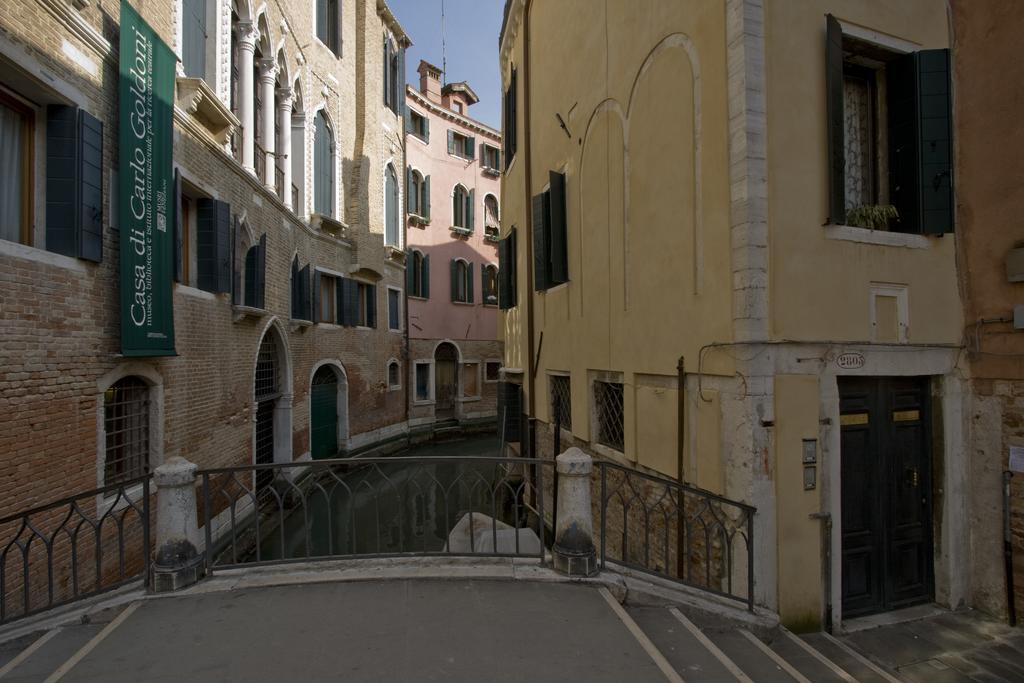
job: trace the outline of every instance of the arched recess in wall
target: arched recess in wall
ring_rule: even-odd
[[[258,464],[292,461],[292,383],[293,379],[291,356],[283,326],[275,316],[265,327],[258,346],[253,371],[253,431],[252,435],[253,451],[253,463]],[[257,474],[257,485],[264,485],[274,477]]]
[[[310,374],[309,423],[310,454],[313,459],[335,457],[339,451],[347,448],[349,434],[348,411],[348,387],[347,374],[340,360],[326,359],[315,364]]]
[[[578,304],[584,334],[595,341],[608,340],[610,311],[625,309],[622,254],[621,246],[627,221],[625,179],[628,165],[625,115],[620,104],[612,98],[598,104],[588,121],[581,153],[579,177],[579,208],[575,234],[578,277],[580,281]]]
[[[97,455],[97,486],[112,482],[106,481],[108,472],[107,460],[109,448],[143,447],[144,471],[149,472],[164,462],[164,384],[162,376],[152,366],[140,361],[131,361],[119,365],[99,378],[96,385]],[[123,399],[117,395],[117,388],[133,381],[145,387],[145,395],[140,398],[146,402],[144,424],[139,423],[139,415],[131,416],[124,412],[124,406],[115,405]],[[122,434],[132,430],[137,433],[145,432],[145,443],[124,443],[107,437],[116,431]],[[129,412],[138,413],[137,409]],[[182,453],[186,457],[190,456],[186,453]]]
[[[664,275],[673,273],[672,291],[699,293],[703,281],[702,236],[700,67],[696,49],[689,37],[675,32],[661,40],[648,54],[638,71],[631,89],[627,113],[627,145],[626,186],[627,219],[623,242],[625,257],[625,295],[628,308],[634,286],[638,301],[665,287]],[[658,201],[641,201],[638,192],[642,189],[645,194],[658,196]],[[648,226],[667,226],[663,234],[648,230]],[[672,135],[654,134],[659,131],[672,130]],[[689,265],[689,273],[679,266],[682,262]]]

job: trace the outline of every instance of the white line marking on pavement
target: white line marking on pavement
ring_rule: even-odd
[[[857,660],[890,683],[901,683],[900,680],[850,646],[830,634],[822,632],[822,635],[835,645]]]
[[[748,631],[740,629],[740,633],[744,636],[787,673],[800,683],[813,683],[792,666],[792,665],[775,652],[757,637]]]
[[[848,683],[857,683],[857,681],[847,672],[836,664],[822,653],[808,643],[786,629],[782,628],[781,631],[795,643],[809,654],[831,670],[835,674]]]
[[[0,679],[27,659],[47,642],[60,632],[62,628],[58,627],[50,630],[37,639],[24,650],[0,669]]]
[[[43,683],[54,683],[59,680],[65,675],[80,661],[86,656],[134,612],[140,606],[142,602],[134,602],[119,614],[98,633],[46,679]]]
[[[686,617],[674,607],[670,607],[669,611],[700,643],[707,650],[741,683],[754,683],[721,649],[720,649],[694,624]]]
[[[685,683],[683,679],[675,670],[635,622],[606,588],[600,587],[598,591],[641,646],[653,660],[668,680],[674,683]]]

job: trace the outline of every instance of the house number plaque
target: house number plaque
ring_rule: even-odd
[[[862,354],[854,352],[849,352],[838,355],[835,360],[836,365],[842,369],[858,369],[863,367],[865,363],[865,359]]]

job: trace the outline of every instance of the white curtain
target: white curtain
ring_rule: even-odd
[[[23,118],[21,114],[5,106],[0,103],[0,239],[12,241],[21,241],[21,229],[23,210],[22,202],[23,172]]]
[[[867,82],[860,79],[847,78],[844,82],[845,146],[845,201],[847,210],[874,203],[871,162],[872,128],[871,93]]]

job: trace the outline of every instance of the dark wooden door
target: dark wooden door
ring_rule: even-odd
[[[313,377],[311,388],[311,455],[312,459],[331,458],[338,456],[338,393],[337,376],[329,367],[321,367]]]
[[[440,418],[449,418],[454,416],[458,385],[458,351],[449,343],[441,343],[435,352],[435,417]]]
[[[840,378],[842,513],[842,593],[844,617],[878,612],[931,600],[933,595],[931,464],[929,441],[930,425],[927,378]]]

